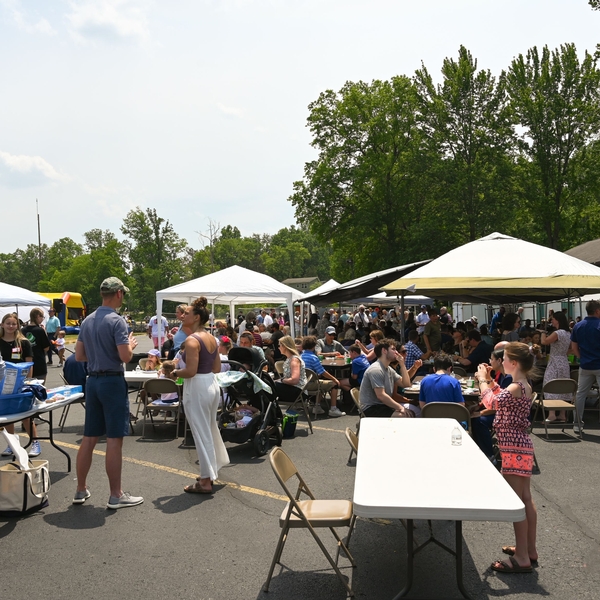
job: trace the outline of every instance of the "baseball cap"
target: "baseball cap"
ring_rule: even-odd
[[[102,283],[100,287],[100,292],[116,292],[121,290],[125,293],[129,293],[129,288],[124,285],[122,281],[118,278],[114,277],[110,277],[105,279]]]
[[[148,351],[147,354],[153,356],[160,358],[160,352],[156,349],[152,349]]]
[[[334,335],[336,334],[336,330],[335,327],[331,326],[330,326],[326,328],[325,333],[330,335]]]

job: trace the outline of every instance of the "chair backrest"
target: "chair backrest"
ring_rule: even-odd
[[[467,373],[465,369],[461,367],[455,366],[453,366],[452,370],[454,374],[462,378],[467,377]]]
[[[281,376],[283,375],[283,369],[284,361],[280,360],[275,362],[275,369],[277,373]]]
[[[578,382],[572,379],[568,378],[560,378],[549,381],[543,386],[543,390],[544,394],[569,394],[574,395],[577,391],[578,386]]]
[[[145,370],[148,359],[149,358],[141,358],[138,363],[140,367],[141,370]]]
[[[578,382],[579,380],[579,369],[575,369],[570,371],[570,378]]]
[[[361,418],[365,416],[363,409],[361,408],[360,401],[360,392],[359,388],[353,388],[350,390],[350,394],[354,403],[356,406],[358,411]]]
[[[295,512],[301,512],[299,507],[297,501],[303,493],[310,498],[314,499],[313,495],[292,461],[286,453],[279,447],[274,447],[269,456],[270,463],[276,477],[295,509]],[[295,494],[293,494],[287,483],[294,475],[298,481],[298,487]]]
[[[170,379],[159,379],[155,379],[147,380],[144,384],[144,388],[149,397],[152,394],[160,394],[175,393],[179,394],[179,386],[177,386],[176,382]]]
[[[357,454],[358,452],[358,438],[357,434],[353,430],[348,427],[347,427],[345,431],[345,436],[354,452]]]
[[[460,422],[467,422],[467,431],[471,433],[470,414],[468,409],[462,404],[451,402],[432,402],[426,404],[422,409],[421,416],[424,418],[452,418]]]

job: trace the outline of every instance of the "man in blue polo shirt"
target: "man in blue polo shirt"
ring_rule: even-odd
[[[317,345],[317,339],[313,336],[304,336],[302,343],[302,352],[300,356],[304,362],[306,368],[310,369],[316,373],[319,378],[319,386],[324,393],[330,392],[331,402],[331,407],[328,414],[332,417],[344,416],[346,413],[339,410],[337,403],[338,389],[340,382],[333,375],[326,371],[315,353],[315,349]],[[314,415],[325,413],[317,402],[313,408]],[[310,383],[307,389],[311,390]]]
[[[592,386],[596,381],[600,386],[600,301],[592,300],[586,304],[587,317],[582,321],[576,324],[572,332],[571,337],[573,352],[580,359],[579,380],[578,389],[576,397],[576,405],[583,427],[583,416],[586,398]],[[579,434],[579,424],[574,424],[574,431]]]

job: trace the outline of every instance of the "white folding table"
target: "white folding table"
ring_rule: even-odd
[[[70,455],[54,443],[53,434],[53,412],[58,409],[63,408],[72,403],[80,399],[85,395],[82,393],[74,393],[69,396],[51,403],[43,402],[34,406],[31,410],[25,412],[14,414],[0,416],[0,427],[10,424],[19,422],[28,418],[37,418],[48,424],[49,430],[48,436],[38,436],[31,438],[25,449],[35,440],[48,440],[52,446],[65,455],[67,459],[68,467],[67,471],[71,472],[71,460]],[[43,418],[42,415],[48,413],[48,418]]]
[[[470,520],[518,522],[525,519],[525,507],[520,499],[466,432],[462,431],[462,446],[453,446],[451,442],[452,431],[458,423],[452,419],[433,419],[363,418],[361,422],[353,501],[355,515],[368,518],[407,519],[407,581],[405,587],[395,598],[403,597],[410,591],[413,579],[414,555],[430,542],[434,542],[455,556],[458,587],[464,597],[468,598],[462,579],[462,520]],[[452,520],[456,522],[456,545],[454,551],[442,544],[432,536],[417,548],[413,548],[413,519],[436,520]],[[410,455],[418,458],[408,469],[401,457]]]

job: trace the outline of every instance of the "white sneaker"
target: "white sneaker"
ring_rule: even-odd
[[[315,415],[324,414],[325,411],[322,408],[319,404],[316,404],[312,409],[313,414]]]
[[[573,428],[573,432],[576,434],[580,434],[582,433],[584,428],[583,425],[584,425],[582,421],[581,423],[581,429],[580,426],[578,424],[574,424]]]
[[[107,504],[107,508],[112,509],[117,509],[127,507],[135,506],[143,503],[143,497],[139,497],[131,496],[128,492],[124,492],[120,497],[116,497],[110,496],[109,501]]]
[[[41,446],[39,441],[35,440],[32,444],[28,454],[29,457],[36,457],[40,455],[41,453]]]
[[[331,417],[339,417],[344,416],[347,414],[344,412],[340,411],[338,407],[336,406],[335,406],[330,408],[328,415]]]

